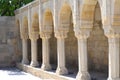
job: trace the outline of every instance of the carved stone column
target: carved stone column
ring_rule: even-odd
[[[25,64],[29,64],[28,55],[28,54],[27,41],[27,39],[22,39],[22,54],[23,52],[22,59],[22,63]]]
[[[51,70],[50,59],[48,58],[50,58],[49,54],[50,56],[49,47],[49,42],[50,34],[46,32],[45,33],[41,33],[40,35],[42,39],[42,52],[43,50],[42,55],[42,64],[41,69],[46,70]]]
[[[91,79],[89,74],[88,71],[88,65],[87,60],[88,62],[87,53],[87,39],[89,36],[90,30],[83,29],[82,31],[82,28],[79,32],[79,30],[75,32],[76,38],[77,36],[78,44],[78,59],[79,65],[79,69],[76,79],[79,80],[90,80]]]
[[[28,35],[26,31],[25,33],[25,29],[22,29],[21,33],[20,34],[22,41],[22,64],[29,64],[28,56],[28,52],[27,43]]]
[[[108,37],[109,45],[109,75],[108,80],[120,80],[120,61],[119,63],[120,59],[120,50],[119,52],[120,45],[119,47],[120,42],[119,44],[120,35],[115,33],[111,33],[106,35]]]
[[[31,64],[30,65],[34,67],[40,66],[39,65],[37,57],[37,42],[38,36],[35,36],[35,35],[29,39],[31,39]]]
[[[68,74],[68,71],[65,66],[65,52],[64,48],[65,50],[64,46],[65,47],[64,43],[64,39],[67,37],[67,33],[63,31],[64,32],[59,32],[57,33],[56,31],[55,36],[57,39],[57,55],[58,63],[56,73],[59,74]]]

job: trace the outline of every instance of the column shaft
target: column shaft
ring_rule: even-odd
[[[84,39],[78,39],[78,58],[79,62],[78,60],[79,64],[79,70],[78,74],[76,78],[78,79],[76,80],[90,80],[90,76],[88,72],[88,67],[87,63],[88,65],[87,60],[87,38],[82,38]]]
[[[22,54],[23,52],[22,57],[22,63],[25,64],[29,64],[28,55],[28,54],[27,41],[27,39],[22,39]]]
[[[57,53],[58,59],[58,66],[56,72],[58,74],[67,74],[68,72],[65,66],[65,56],[64,43],[64,38],[58,38],[57,41],[57,51],[58,55]]]
[[[43,51],[42,56],[42,60],[43,60],[41,69],[42,68],[44,70],[50,70],[51,69],[50,62],[49,56],[50,58],[49,53],[50,55],[49,50],[49,38],[43,38],[42,41],[42,50],[43,48],[42,52]]]
[[[39,66],[39,64],[37,58],[37,40],[33,40],[32,38],[31,43],[31,66],[35,67]]]
[[[119,61],[120,59],[119,58],[120,54],[119,56],[120,52],[119,54],[119,38],[109,38],[109,76],[108,80],[120,80],[120,70],[119,69],[120,67],[119,64],[120,66]]]

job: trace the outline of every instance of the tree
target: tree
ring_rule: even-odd
[[[16,10],[18,8],[23,7],[21,6],[25,5],[30,2],[34,0],[0,0],[0,16],[14,16],[14,10]]]

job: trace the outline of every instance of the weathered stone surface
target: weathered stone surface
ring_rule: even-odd
[[[20,41],[18,40],[19,39],[19,36],[17,35],[18,33],[17,29],[19,29],[19,27],[16,28],[14,20],[15,21],[15,18],[14,17],[0,17],[0,67],[4,67],[4,66],[12,66],[15,65],[15,63],[17,61],[17,57],[18,59],[21,57],[19,55],[21,54],[19,54],[20,53],[20,50],[19,50],[20,48],[18,49],[18,47],[20,47],[20,45],[16,45],[21,42],[17,42]],[[19,56],[19,58],[17,56]],[[17,34],[16,33],[17,33]],[[18,40],[18,41],[17,40]]]
[[[30,38],[32,40],[31,41],[39,38],[39,35],[42,36],[44,35],[41,33],[53,33],[49,41],[50,47],[50,63],[52,63],[58,66],[58,72],[60,72],[60,70],[64,72],[66,70],[65,66],[67,66],[68,71],[72,70],[73,72],[77,71],[79,73],[78,74],[77,78],[81,80],[84,77],[83,79],[88,79],[86,75],[83,74],[87,72],[89,75],[88,67],[90,71],[100,71],[108,73],[108,68],[109,70],[109,79],[113,80],[118,79],[119,76],[120,78],[119,53],[119,45],[120,29],[119,25],[120,21],[119,16],[120,13],[119,8],[120,1],[116,0],[115,2],[111,1],[95,0],[48,0],[42,1],[36,0],[32,2],[32,3],[21,8],[16,11],[16,20],[21,23],[19,24],[21,36],[22,39],[26,39]],[[2,36],[4,37],[0,37],[0,42],[4,44],[6,43],[6,37]],[[38,56],[39,58],[40,64],[42,61],[40,58],[42,58],[41,55],[35,56],[34,54],[33,56],[30,60],[33,58],[37,59]],[[36,53],[36,50],[31,50],[31,49],[35,49],[34,48],[31,44],[31,48],[30,50],[30,46],[28,52]],[[14,36],[11,32],[7,34],[10,35],[10,40]],[[39,51],[37,52],[41,52],[42,55],[43,53],[42,48],[40,47]],[[47,10],[48,11],[52,14],[51,15],[49,14],[45,15]],[[28,18],[26,19],[28,20],[24,21],[24,17]],[[29,29],[24,31],[25,27]],[[43,42],[39,42],[41,46]],[[28,22],[28,25],[23,25],[24,23],[27,24]],[[4,32],[1,31],[2,35]],[[116,5],[114,7],[114,4],[118,4]],[[90,38],[87,40],[88,36]],[[111,50],[113,47],[113,51]],[[48,59],[48,57],[45,58]],[[90,33],[91,30],[91,35]],[[104,36],[106,35],[107,37]],[[56,37],[57,39],[54,38]],[[65,46],[64,44],[65,41]],[[48,51],[47,49],[46,52]],[[108,67],[109,64],[109,69]],[[109,52],[109,56],[108,55]],[[109,57],[109,61],[108,60]]]

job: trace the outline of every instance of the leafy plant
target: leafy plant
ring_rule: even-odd
[[[14,16],[14,10],[16,10],[18,8],[23,7],[21,6],[25,5],[30,2],[34,0],[0,0],[0,16]]]

